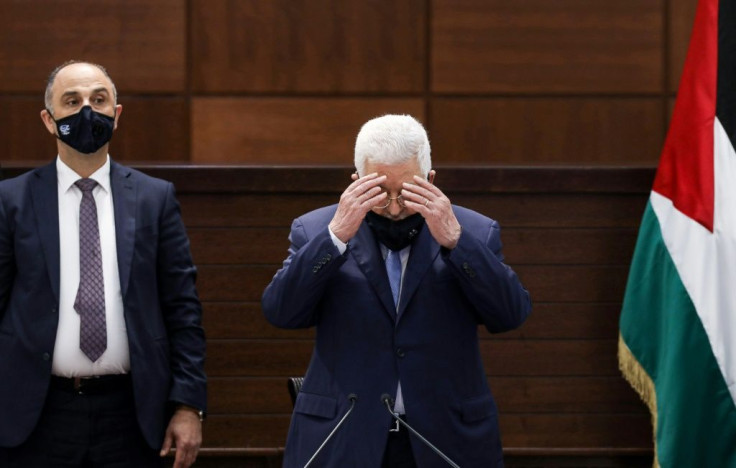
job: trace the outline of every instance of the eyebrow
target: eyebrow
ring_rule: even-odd
[[[107,88],[103,87],[99,87],[92,90],[92,94],[99,93],[104,93],[109,95],[110,93]],[[62,99],[63,97],[72,96],[76,96],[80,95],[80,92],[75,90],[69,90],[71,91],[67,91],[62,94]]]

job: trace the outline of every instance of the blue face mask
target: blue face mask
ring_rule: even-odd
[[[90,154],[95,152],[110,141],[112,136],[115,122],[115,118],[93,111],[90,105],[84,107],[77,113],[55,121],[58,133],[57,138],[81,153]]]

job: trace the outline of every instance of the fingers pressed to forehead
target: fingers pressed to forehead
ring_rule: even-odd
[[[359,190],[360,192],[365,191],[373,187],[378,185],[384,181],[386,177],[385,175],[379,176],[375,173],[373,173],[360,178],[351,183],[348,188],[349,191]]]
[[[408,183],[404,183],[402,186],[402,195],[406,198],[413,198],[417,199],[420,198],[428,198],[431,196],[435,195],[432,191],[422,186],[414,184]]]
[[[365,199],[375,197],[381,195],[386,195],[378,186],[368,187],[365,191],[360,192],[356,191],[355,196],[360,199]]]
[[[439,188],[432,183],[425,179],[421,177],[415,175],[413,178],[415,184],[424,188],[428,190],[438,196],[442,194]]]
[[[373,208],[382,202],[385,202],[385,199],[389,196],[384,192],[380,191],[375,194],[370,195],[362,201],[361,205],[369,209]]]

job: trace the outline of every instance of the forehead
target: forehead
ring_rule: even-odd
[[[398,184],[399,186],[402,182],[411,181],[413,176],[417,175],[421,176],[419,164],[415,158],[411,160],[403,163],[395,164],[387,164],[375,163],[368,160],[365,164],[365,173],[367,174],[375,172],[381,175],[387,175],[386,185],[389,186]]]
[[[54,96],[57,98],[66,93],[73,92],[84,93],[82,92],[103,88],[109,93],[112,93],[112,83],[99,68],[92,65],[79,63],[67,66],[59,71],[54,81],[52,88]]]

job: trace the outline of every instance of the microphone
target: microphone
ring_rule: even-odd
[[[389,412],[395,420],[409,430],[438,455],[442,458],[451,466],[455,468],[461,468],[455,463],[441,451],[426,439],[418,432],[398,416],[398,414],[391,409],[392,399],[388,394],[382,394],[381,400],[387,408]]]
[[[306,468],[312,463],[319,453],[327,443],[337,431],[353,410],[358,396],[354,393],[348,394],[348,398],[351,402],[351,406],[334,428],[328,435],[323,442],[317,449],[312,456],[303,467]]]

